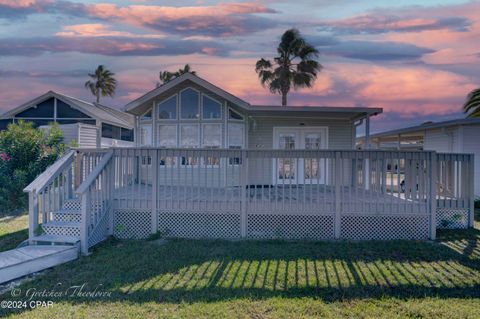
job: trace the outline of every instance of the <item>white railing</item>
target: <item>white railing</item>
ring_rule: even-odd
[[[90,247],[103,240],[107,235],[109,227],[109,215],[111,192],[112,187],[111,172],[112,166],[109,164],[113,153],[110,151],[103,155],[98,163],[85,178],[81,185],[77,188],[76,193],[80,197],[81,207],[80,240],[82,253],[87,254]]]
[[[48,223],[52,218],[52,214],[60,209],[63,205],[64,201],[72,196],[74,190],[75,176],[74,163],[75,155],[75,151],[70,151],[49,167],[23,190],[29,194],[29,238],[30,240],[37,235],[37,230],[40,223]]]

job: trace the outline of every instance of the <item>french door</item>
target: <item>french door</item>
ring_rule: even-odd
[[[325,159],[319,158],[292,158],[287,157],[274,159],[274,184],[308,184],[325,183],[327,171]],[[284,150],[318,150],[327,148],[327,128],[323,127],[305,127],[299,128],[274,128],[274,148]]]

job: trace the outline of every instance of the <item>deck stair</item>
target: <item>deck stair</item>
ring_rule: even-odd
[[[47,239],[51,239],[50,243],[54,244],[66,240],[64,243],[76,242],[80,240],[80,223],[81,219],[80,202],[78,199],[67,199],[64,203],[61,209],[51,214],[51,219],[46,223],[42,224],[42,227],[44,234],[34,238],[33,241],[49,242]]]

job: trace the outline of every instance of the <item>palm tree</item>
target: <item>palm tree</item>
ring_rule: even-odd
[[[190,66],[189,64],[185,64],[183,68],[175,72],[164,71],[160,71],[159,74],[159,78],[160,82],[157,82],[157,87],[170,81],[177,77],[186,73],[190,73],[191,74],[196,75],[196,71],[192,71]]]
[[[114,77],[115,74],[107,69],[103,65],[99,65],[93,74],[91,73],[88,74],[91,79],[85,83],[85,88],[89,89],[96,98],[96,102],[99,103],[100,99],[100,96],[108,96],[113,97],[116,89],[117,83],[116,79]]]
[[[287,95],[292,87],[295,89],[312,86],[317,76],[323,67],[316,59],[319,53],[315,47],[306,42],[297,29],[289,29],[282,35],[281,40],[277,48],[278,56],[273,58],[273,62],[262,58],[257,61],[255,69],[259,77],[262,86],[267,86],[272,93],[278,93],[282,95],[282,106],[287,106]]]
[[[480,88],[477,88],[469,93],[467,97],[467,101],[465,103],[463,107],[464,112],[468,114],[467,117],[480,117]]]

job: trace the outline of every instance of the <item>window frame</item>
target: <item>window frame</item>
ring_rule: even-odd
[[[177,101],[178,107],[178,120],[181,121],[186,121],[195,122],[199,121],[202,117],[202,92],[194,88],[189,86],[181,90],[177,93],[178,97]],[[182,115],[183,106],[182,104],[182,100],[181,96],[183,92],[188,91],[186,90],[191,90],[196,92],[198,95],[198,106],[197,104],[198,110],[198,115],[200,115],[196,118],[183,118]]]
[[[180,101],[179,94],[177,93],[174,94],[158,102],[157,101],[155,105],[156,109],[155,112],[155,116],[156,120],[161,121],[170,121],[170,122],[179,120],[179,99]],[[176,104],[175,108],[176,116],[175,118],[160,118],[160,113],[159,109],[160,104],[161,104],[173,98],[176,98]]]
[[[245,122],[245,115],[242,114],[237,111],[231,107],[228,107],[228,114],[226,115],[227,121],[244,122]],[[237,114],[243,118],[241,119],[236,119],[230,118],[230,111],[231,111]]]
[[[201,118],[202,120],[211,121],[221,121],[223,118],[223,114],[224,104],[220,101],[215,98],[214,98],[207,94],[203,93],[201,95]],[[217,103],[220,105],[220,117],[216,118],[205,118],[204,115],[204,103],[203,99],[204,97],[208,98]]]

